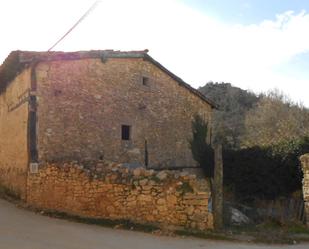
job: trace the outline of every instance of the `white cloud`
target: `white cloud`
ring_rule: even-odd
[[[258,24],[250,25],[242,25],[228,24],[207,16],[182,4],[175,0],[159,0],[153,1],[133,0],[129,1],[119,0],[102,0],[98,8],[73,31],[56,49],[63,50],[112,49],[128,50],[149,48],[152,56],[172,71],[196,87],[203,84],[209,80],[230,82],[242,87],[250,88],[256,91],[265,91],[270,88],[277,87],[288,93],[296,100],[301,99],[309,106],[309,99],[305,94],[309,89],[309,79],[298,79],[288,78],[275,72],[274,68],[283,63],[287,63],[295,56],[309,51],[309,15],[305,12],[295,13],[291,11],[277,15],[273,20],[266,20]],[[94,2],[85,0],[77,1],[66,1],[12,0],[1,4],[0,12],[1,38],[0,62],[12,50],[16,49],[31,50],[47,50],[83,13]]]

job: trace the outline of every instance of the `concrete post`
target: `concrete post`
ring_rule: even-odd
[[[300,160],[302,165],[303,175],[304,173],[303,182],[303,193],[306,216],[306,223],[308,228],[309,226],[309,153],[300,157]]]

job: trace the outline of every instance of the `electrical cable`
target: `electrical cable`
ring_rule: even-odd
[[[101,1],[99,0],[97,1],[94,2],[94,3],[85,13],[69,30],[58,40],[57,41],[53,46],[48,49],[48,53],[49,52],[56,46],[77,26],[94,10],[98,5]]]

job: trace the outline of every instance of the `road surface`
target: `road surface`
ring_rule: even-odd
[[[106,228],[93,225],[88,225],[42,216],[29,211],[17,208],[15,205],[0,199],[0,249],[200,249],[204,248],[209,249],[269,249],[309,249],[309,244],[303,244],[292,246],[267,246],[239,243],[225,242],[192,238],[170,237],[160,236],[138,232]]]

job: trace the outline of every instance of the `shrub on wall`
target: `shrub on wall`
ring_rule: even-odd
[[[214,174],[214,152],[210,145],[207,143],[208,125],[199,115],[195,115],[194,119],[192,122],[192,132],[193,136],[191,140],[189,142],[193,157],[199,164],[202,168],[206,176],[212,178]]]

